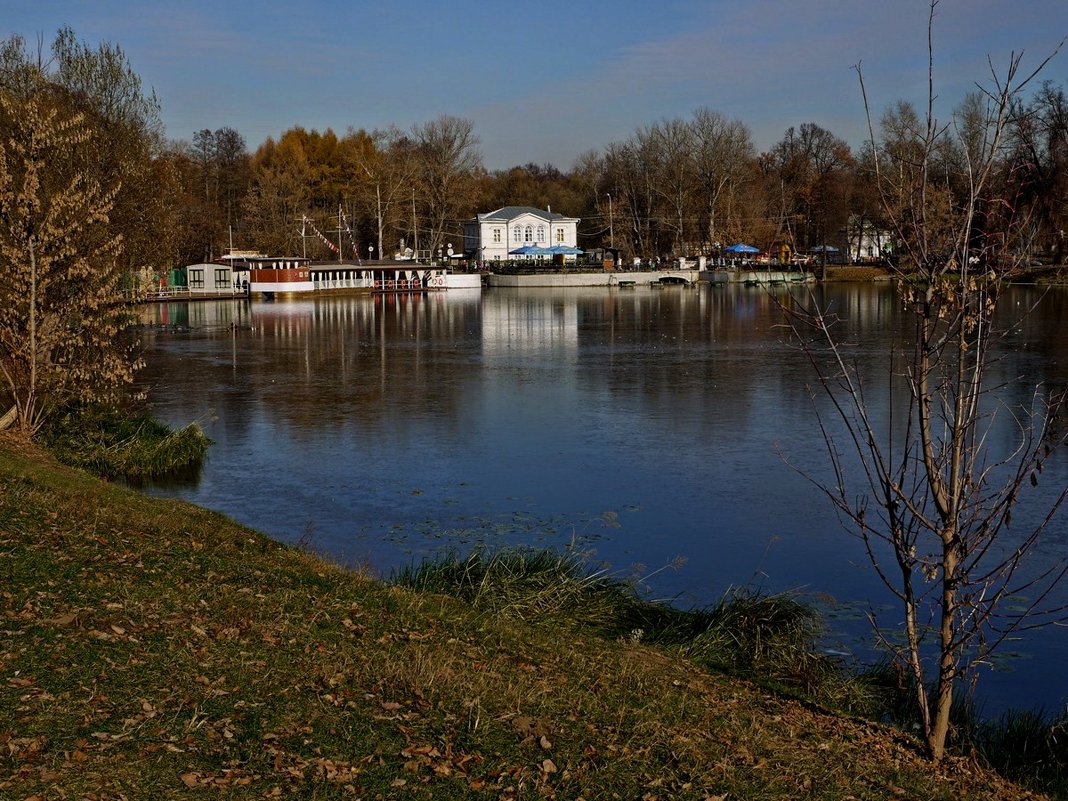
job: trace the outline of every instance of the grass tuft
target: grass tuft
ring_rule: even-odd
[[[818,653],[814,643],[821,631],[820,617],[813,608],[786,594],[767,595],[740,589],[729,592],[720,601],[708,607],[686,610],[642,597],[640,582],[620,577],[590,563],[584,555],[571,548],[563,552],[537,549],[510,548],[497,550],[477,549],[466,556],[451,552],[393,573],[393,584],[456,597],[485,612],[543,624],[576,626],[608,637],[630,640],[672,650],[707,667],[738,673],[802,691],[835,706],[851,696],[853,683],[830,658]]]
[[[112,480],[121,479],[136,486],[147,482],[196,480],[211,442],[196,422],[175,431],[145,415],[130,415],[112,408],[94,406],[70,410],[54,418],[42,432],[42,440],[46,448],[62,462]]]

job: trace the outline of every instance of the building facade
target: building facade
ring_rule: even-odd
[[[523,206],[507,206],[492,212],[477,215],[475,219],[464,222],[464,256],[470,260],[486,263],[526,259],[536,259],[540,256],[513,252],[525,248],[577,247],[577,227],[580,220],[546,210]],[[571,261],[575,255],[570,254],[564,257]]]

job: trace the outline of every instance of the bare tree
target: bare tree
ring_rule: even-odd
[[[695,111],[692,123],[695,141],[694,166],[697,188],[706,221],[703,232],[706,245],[712,249],[718,241],[725,240],[736,207],[734,195],[749,177],[750,166],[755,158],[755,151],[748,128],[739,120],[728,120],[717,112],[702,108]]]
[[[417,168],[415,147],[411,139],[396,128],[385,131],[375,131],[369,134],[362,130],[349,132],[343,141],[347,163],[353,175],[352,189],[362,212],[373,220],[377,249],[380,258],[385,258],[386,232],[398,233],[401,229],[402,221],[410,219],[409,207],[414,191],[414,180]]]
[[[472,196],[474,175],[481,167],[481,158],[477,148],[479,141],[472,122],[466,119],[445,115],[434,120],[414,127],[412,133],[419,155],[421,186],[424,215],[430,226],[427,244],[431,251],[441,248],[449,226],[458,235],[461,229],[458,218],[461,209],[465,208]]]
[[[677,118],[657,123],[639,135],[644,141],[643,150],[655,160],[651,166],[658,178],[653,187],[662,210],[661,227],[671,232],[673,254],[677,256],[688,256],[687,242],[688,224],[688,213],[692,205],[692,195],[696,183],[694,158],[695,142],[692,126],[683,120]]]
[[[860,472],[848,467],[827,419],[822,418],[834,479],[819,485],[862,540],[877,574],[900,602],[904,642],[887,642],[914,688],[914,700],[929,755],[936,762],[945,754],[954,691],[973,667],[1015,631],[1057,618],[1048,593],[1065,572],[1064,564],[1023,567],[1068,491],[1061,488],[1038,519],[1020,532],[1009,527],[1024,490],[1037,483],[1045,460],[1066,437],[1054,424],[1065,400],[1064,390],[1032,385],[1025,402],[1011,401],[989,372],[1003,334],[995,317],[1005,281],[1011,275],[1016,241],[1029,223],[1007,197],[997,195],[994,177],[1006,156],[1006,133],[1016,97],[1050,59],[1029,74],[1021,73],[1021,57],[1013,53],[1002,75],[992,68],[979,105],[973,97],[947,126],[935,120],[932,67],[927,112],[922,116],[901,105],[889,116],[880,142],[868,113],[873,168],[883,207],[903,251],[896,289],[912,320],[908,351],[891,353],[891,385],[906,393],[906,418],[879,420],[867,401],[860,366],[849,359],[837,340],[835,315],[810,298],[787,311],[846,433],[845,438],[858,458]],[[1011,415],[1019,427],[1015,444],[1004,452],[990,441],[991,426],[996,415]],[[1011,608],[1003,602],[1012,595],[1030,597],[1026,610]],[[931,0],[928,27],[930,37],[938,0]],[[985,228],[982,238],[974,236],[980,214]],[[870,108],[858,66],[866,110]]]

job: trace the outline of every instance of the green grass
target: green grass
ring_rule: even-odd
[[[438,593],[428,580],[423,590],[382,584],[272,541],[213,513],[177,502],[152,499],[57,464],[42,454],[0,442],[0,798],[253,799],[270,798],[585,799],[986,799],[1022,797],[1021,791],[966,761],[951,760],[936,770],[920,757],[917,743],[886,727],[838,715],[707,667],[699,653],[686,656],[681,623],[659,626],[654,615],[643,637],[614,636],[601,611],[580,622],[564,610],[589,609],[588,588],[611,577],[595,575],[556,597],[537,582],[508,600],[471,572],[474,603]],[[770,614],[758,604],[736,617],[743,627],[764,625]],[[767,636],[756,637],[754,655],[769,654]],[[686,625],[705,625],[683,614]],[[521,595],[541,599],[533,607]]]

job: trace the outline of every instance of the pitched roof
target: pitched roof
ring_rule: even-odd
[[[548,221],[552,221],[564,219],[571,219],[560,214],[528,206],[506,206],[492,212],[477,215],[478,222],[497,221],[510,221],[527,214],[539,217]]]

